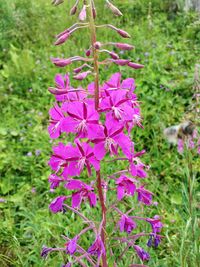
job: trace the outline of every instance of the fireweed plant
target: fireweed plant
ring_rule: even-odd
[[[148,167],[139,159],[146,151],[136,152],[130,136],[131,131],[134,126],[142,127],[141,122],[139,103],[135,94],[135,83],[133,77],[122,80],[121,73],[114,73],[109,80],[100,85],[99,78],[99,66],[111,64],[138,69],[144,66],[133,62],[128,59],[120,59],[118,54],[105,48],[113,46],[120,50],[130,50],[134,47],[126,43],[117,43],[113,42],[103,43],[96,39],[96,30],[101,27],[109,28],[124,38],[131,38],[128,33],[110,24],[100,25],[95,25],[96,12],[94,0],[81,1],[77,0],[71,10],[71,16],[77,12],[78,6],[82,4],[79,16],[79,22],[57,35],[55,45],[62,45],[79,29],[88,28],[91,36],[91,42],[84,56],[75,56],[68,58],[51,58],[52,62],[58,67],[64,67],[78,61],[82,64],[74,69],[74,79],[81,81],[89,75],[93,75],[94,81],[85,88],[80,87],[76,88],[72,87],[69,74],[57,74],[55,78],[55,86],[48,89],[55,96],[56,102],[49,112],[51,118],[48,130],[51,138],[55,139],[65,135],[69,136],[73,142],[65,143],[59,142],[53,149],[53,154],[49,160],[49,164],[53,172],[49,177],[50,188],[53,190],[62,185],[67,194],[57,196],[51,203],[49,207],[51,212],[56,213],[60,212],[65,213],[72,212],[82,220],[80,232],[71,238],[63,235],[63,246],[58,248],[43,247],[41,256],[45,258],[52,252],[59,251],[68,255],[67,260],[62,266],[116,266],[128,250],[132,249],[130,262],[137,256],[142,262],[146,262],[151,258],[145,248],[139,246],[139,238],[146,238],[145,245],[156,248],[160,243],[162,236],[158,234],[161,230],[162,224],[158,215],[152,218],[141,217],[134,214],[135,207],[128,207],[126,198],[135,198],[135,205],[140,205],[140,214],[144,204],[149,207],[152,203],[153,193],[146,189],[144,180],[147,176]],[[111,174],[102,173],[103,165],[116,163],[116,167],[123,167]],[[118,8],[106,0],[107,7],[117,16],[123,15]],[[91,217],[91,209],[97,209],[101,207],[100,220]],[[140,223],[147,223],[149,231],[136,232]],[[87,238],[90,245],[86,248],[83,236]],[[64,1],[56,0],[52,4],[57,5]],[[102,59],[102,54],[106,54],[110,58]],[[147,266],[139,264],[132,264],[129,266]],[[112,201],[107,195],[112,193]],[[107,161],[109,155],[113,158]]]

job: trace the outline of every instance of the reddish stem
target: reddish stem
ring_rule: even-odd
[[[107,265],[106,248],[105,236],[106,222],[106,208],[104,200],[103,192],[102,187],[102,183],[101,178],[100,171],[98,171],[96,172],[97,180],[97,186],[99,198],[101,207],[102,215],[102,223],[101,238],[105,248],[105,254],[102,254],[102,259],[103,267],[107,267],[109,265]]]

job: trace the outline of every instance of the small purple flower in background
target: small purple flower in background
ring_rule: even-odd
[[[139,246],[137,245],[133,245],[133,247],[135,250],[139,258],[143,261],[149,261],[150,257],[148,253]]]
[[[183,153],[184,149],[184,141],[182,139],[178,139],[178,151],[181,155]]]
[[[3,198],[0,198],[0,203],[5,203],[7,201]]]
[[[54,213],[56,213],[62,211],[63,211],[63,204],[66,199],[66,196],[60,196],[56,198],[51,202],[51,204],[49,206],[50,210]]]
[[[41,150],[40,149],[36,149],[38,150],[35,150],[35,155],[38,156],[41,154]]]
[[[28,157],[32,157],[32,152],[29,152],[25,155]]]
[[[133,196],[136,190],[136,187],[134,183],[136,181],[133,179],[125,176],[121,176],[116,180],[117,188],[117,194],[118,200],[122,200],[125,195],[128,195]]]
[[[31,191],[34,195],[36,192],[36,188],[33,187],[31,190]]]
[[[128,232],[126,233],[130,234],[132,230],[136,228],[137,225],[136,224],[132,219],[125,215],[122,215],[120,221],[118,222],[120,230],[120,232]]]

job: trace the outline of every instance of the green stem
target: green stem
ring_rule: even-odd
[[[94,69],[94,74],[95,94],[95,109],[98,110],[99,106],[99,75],[98,56],[98,52],[94,45],[96,41],[96,29],[93,16],[92,4],[92,0],[89,0],[89,21],[91,37],[91,42],[93,53],[93,57],[94,63],[93,61]],[[102,183],[100,171],[96,171],[97,183],[97,188],[101,207],[102,217],[102,223],[101,238],[105,248],[105,254],[102,254],[102,267],[108,267],[107,261],[106,250],[105,229],[106,231],[106,209],[104,197],[102,187]]]

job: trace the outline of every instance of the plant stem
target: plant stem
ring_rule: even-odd
[[[96,41],[96,29],[93,16],[92,4],[92,0],[89,0],[89,21],[91,37],[91,43],[93,52],[94,68],[94,74],[95,94],[95,109],[98,110],[99,106],[99,75],[98,56],[98,52],[94,45]],[[102,187],[102,182],[101,177],[100,170],[96,172],[98,193],[100,202],[102,214],[102,221],[101,238],[105,248],[105,254],[102,254],[102,267],[108,267],[107,261],[106,250],[105,232],[106,226],[106,209],[103,192]]]
[[[99,106],[99,75],[98,58],[98,54],[97,50],[94,46],[94,45],[96,41],[96,30],[93,15],[92,6],[92,2],[93,1],[89,0],[90,4],[89,2],[90,10],[89,23],[91,35],[91,43],[93,52],[94,68],[94,74],[95,92],[95,109],[98,110]]]
[[[107,265],[106,248],[105,236],[106,222],[106,207],[105,205],[103,193],[102,186],[100,171],[98,171],[96,172],[97,180],[97,186],[99,198],[101,206],[102,216],[102,223],[101,238],[105,248],[105,254],[102,254],[102,259],[103,267],[107,267],[109,265]]]

